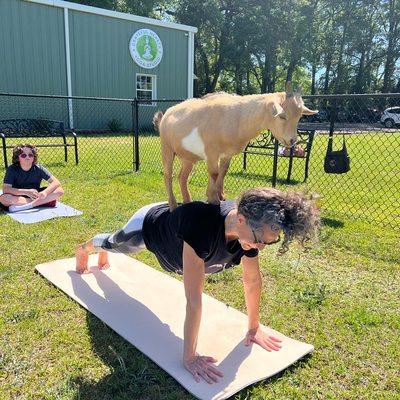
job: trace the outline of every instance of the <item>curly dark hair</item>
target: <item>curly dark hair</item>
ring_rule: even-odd
[[[256,188],[245,191],[240,197],[237,202],[238,206],[238,212],[245,217],[249,226],[255,231],[262,231],[264,224],[275,224],[283,231],[284,237],[282,244],[278,252],[280,255],[288,251],[290,243],[295,239],[305,248],[307,248],[307,244],[317,239],[320,223],[319,212],[318,208],[309,196],[303,193],[291,191],[285,192],[271,188]]]
[[[33,165],[37,164],[38,159],[38,155],[37,148],[34,146],[30,144],[26,143],[27,144],[20,144],[14,147],[13,150],[12,163],[15,165],[20,165],[19,159],[19,155],[24,152],[21,150],[25,147],[30,148],[34,156],[33,162],[32,166]]]

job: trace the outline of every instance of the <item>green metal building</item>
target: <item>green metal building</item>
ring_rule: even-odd
[[[53,95],[139,99],[183,99],[193,97],[194,35],[198,30],[194,27],[157,20],[58,0],[0,0],[0,93],[42,94]],[[131,125],[129,104],[112,102],[92,102],[89,107],[87,100],[46,99],[40,102],[26,99],[14,98],[15,102],[2,103],[0,110],[0,119],[37,117],[64,120],[67,126],[80,129],[101,128],[116,114],[116,108],[126,107],[122,123],[128,127]],[[143,107],[158,108],[156,103],[148,101]]]

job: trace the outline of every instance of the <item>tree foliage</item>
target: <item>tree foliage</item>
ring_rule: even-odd
[[[195,96],[218,90],[225,90],[240,94],[269,92],[283,89],[285,81],[290,80],[301,86],[305,93],[334,93],[400,92],[400,0],[205,0],[198,2],[190,0],[75,0],[80,3],[196,26],[199,30],[195,37],[195,73],[198,79],[195,83]]]

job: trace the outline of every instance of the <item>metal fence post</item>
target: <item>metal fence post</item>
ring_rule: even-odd
[[[139,160],[139,141],[138,134],[139,136],[138,117],[138,102],[136,98],[132,101],[132,114],[133,136],[133,164],[135,172],[138,172],[140,163]]]
[[[276,187],[277,177],[278,159],[278,155],[279,143],[277,139],[275,137],[274,141],[274,145],[273,162],[273,168],[272,183],[272,187],[274,188]]]
[[[334,132],[335,125],[335,121],[337,117],[337,100],[335,97],[331,103],[330,120],[329,136],[333,136]]]

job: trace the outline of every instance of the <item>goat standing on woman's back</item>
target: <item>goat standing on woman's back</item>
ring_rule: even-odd
[[[160,134],[165,185],[168,193],[168,200],[171,211],[177,207],[177,202],[173,192],[172,185],[173,163],[175,155],[181,159],[182,166],[179,175],[179,181],[184,203],[191,201],[187,183],[191,171],[195,163],[201,160],[206,160],[209,177],[207,192],[207,199],[209,203],[217,204],[224,199],[223,188],[223,181],[228,169],[232,157],[243,151],[248,142],[257,136],[262,130],[269,129],[275,137],[286,147],[291,147],[296,143],[298,123],[302,115],[312,115],[318,112],[306,108],[299,92],[294,93],[289,82],[285,92],[267,94],[239,96],[225,93],[217,93],[209,94],[200,99],[190,99],[168,109],[164,116],[161,110],[155,114],[153,121]]]

